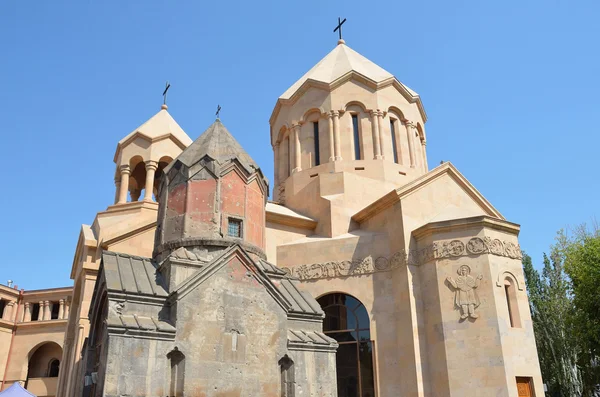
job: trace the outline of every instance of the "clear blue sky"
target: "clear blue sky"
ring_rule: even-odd
[[[213,121],[216,104],[223,106],[222,121],[272,179],[272,164],[268,120],[277,97],[335,46],[337,37],[332,31],[339,15],[347,18],[343,33],[348,45],[390,72],[421,95],[429,118],[427,128],[429,165],[448,159],[510,220],[522,225],[520,243],[538,265],[558,229],[588,221],[599,214],[598,156],[600,141],[596,118],[600,107],[600,54],[598,50],[600,2],[594,1],[397,1],[373,3],[350,1],[314,1],[232,2],[220,1],[4,0],[0,2],[0,113],[1,153],[4,170],[0,210],[0,283],[10,279],[26,289],[71,285],[69,276],[81,223],[92,223],[95,213],[106,208],[114,198],[113,157],[117,141],[159,110],[165,81],[170,80],[169,111],[193,140]]]

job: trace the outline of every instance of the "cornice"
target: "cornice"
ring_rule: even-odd
[[[117,144],[117,148],[113,159],[114,163],[117,163],[119,155],[121,152],[123,147],[127,146],[137,138],[139,137],[151,143],[152,144],[169,138],[179,147],[183,150],[188,147],[184,143],[180,141],[177,137],[170,132],[153,138],[148,136],[140,131],[136,131],[135,133],[126,140]]]
[[[478,216],[473,217],[442,221],[429,223],[414,230],[412,234],[415,238],[418,241],[427,236],[433,235],[435,233],[443,233],[452,231],[456,231],[468,229],[476,227],[494,229],[492,230],[497,230],[518,236],[520,229],[519,225],[505,220],[501,220],[488,216]]]
[[[55,319],[53,320],[34,321],[24,322],[17,322],[17,328],[21,329],[49,328],[52,327],[63,326],[66,328],[67,322],[68,324],[68,319]]]
[[[278,224],[306,229],[314,230],[317,226],[318,222],[314,220],[294,217],[289,215],[277,213],[266,210],[266,221]]]
[[[379,90],[391,85],[395,87],[408,102],[416,104],[423,122],[427,122],[427,116],[420,96],[412,93],[397,78],[393,77],[377,82],[355,71],[351,70],[330,83],[319,81],[312,79],[307,79],[294,93],[289,99],[279,97],[270,118],[269,122],[272,127],[283,105],[294,105],[304,93],[310,88],[314,88],[321,89],[325,91],[331,92],[349,80],[355,80],[375,90]],[[273,139],[273,135],[271,130],[271,145],[274,145]]]

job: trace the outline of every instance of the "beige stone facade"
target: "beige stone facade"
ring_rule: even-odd
[[[544,395],[518,245],[519,226],[506,220],[449,161],[430,170],[427,162],[425,125],[427,118],[420,96],[389,73],[340,42],[330,53],[280,96],[269,120],[275,175],[270,187],[273,199],[265,208],[264,252],[267,260],[300,281],[300,288],[319,300],[325,311],[325,333],[338,341],[338,393],[339,397],[452,396],[496,396],[517,397],[517,381],[526,383],[534,396]],[[74,281],[71,309],[64,341],[58,396],[81,396],[85,374],[81,353],[90,329],[88,314],[102,255],[107,251],[149,258],[153,255],[158,206],[153,196],[165,167],[193,142],[163,107],[154,117],[120,141],[115,154],[115,201],[105,211],[99,212],[91,226],[82,225],[71,274]]]
[[[38,396],[56,396],[59,372],[61,368],[64,343],[64,336],[70,310],[72,288],[58,288],[43,290],[18,290],[14,287],[0,285],[0,378],[2,382],[0,390],[4,390],[17,381],[32,393]]]

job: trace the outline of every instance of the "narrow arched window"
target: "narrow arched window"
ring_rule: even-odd
[[[391,138],[393,154],[394,161],[395,163],[399,163],[396,137],[395,126],[395,120],[391,118],[390,119],[390,126]]]
[[[48,373],[48,377],[58,377],[59,373],[60,361],[57,359],[52,359],[49,364]]]
[[[279,362],[279,367],[281,370],[281,397],[294,397],[296,392],[296,381],[294,371],[294,362],[286,354]]]
[[[354,114],[352,114],[353,136],[354,150],[354,154],[355,160],[360,160],[361,158],[360,137],[360,133],[358,115]]]
[[[185,356],[176,348],[167,355],[170,362],[170,372],[169,393],[169,397],[180,397],[184,396],[184,385],[185,363]]]
[[[504,282],[504,286],[507,305],[509,317],[510,326],[514,328],[520,328],[521,326],[519,311],[515,286],[513,280],[507,277]]]
[[[315,161],[314,166],[316,166],[320,165],[320,155],[319,134],[319,125],[318,121],[314,121],[316,122],[313,122],[313,128],[314,146],[314,150],[315,154],[314,157]]]

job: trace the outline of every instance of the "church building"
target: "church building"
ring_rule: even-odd
[[[418,94],[388,72],[352,49],[340,38],[335,48],[279,97],[269,119],[269,141],[273,149],[274,179],[269,182],[259,167],[271,159],[252,159],[218,118],[194,142],[169,113],[167,106],[118,142],[115,155],[115,201],[97,215],[91,225],[82,225],[71,271],[74,284],[70,297],[56,396],[222,396],[455,397],[488,396],[516,397],[544,395],[518,243],[519,225],[508,221],[449,161],[430,169],[427,160],[426,112]]]

